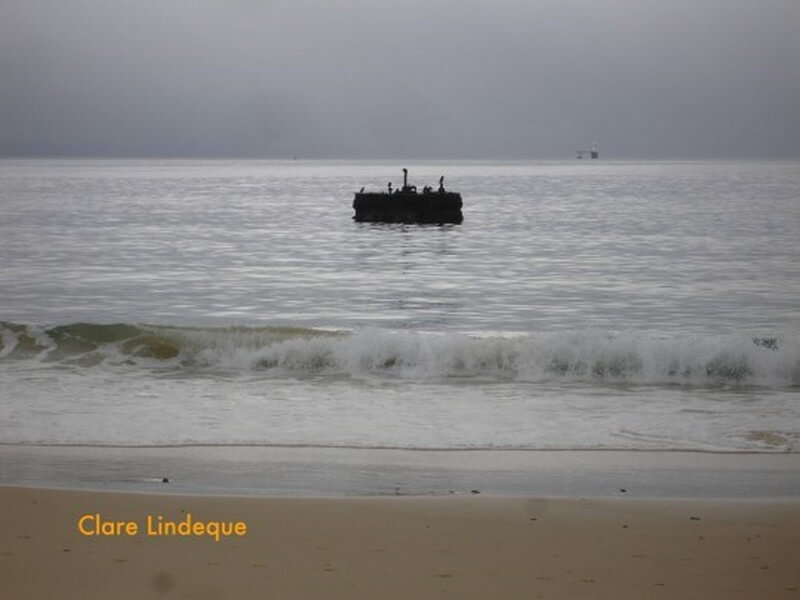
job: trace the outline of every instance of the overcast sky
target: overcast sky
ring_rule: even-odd
[[[568,158],[597,140],[604,156],[626,158],[800,157],[800,0],[0,0],[0,156],[400,158]]]

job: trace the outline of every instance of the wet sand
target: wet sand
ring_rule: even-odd
[[[473,495],[390,498],[268,498],[81,491],[0,486],[0,588],[6,598],[282,598],[507,598],[800,598],[800,501],[772,499],[571,499]],[[189,513],[207,529],[212,522],[245,522],[247,534],[215,538],[208,535],[148,535],[146,519],[185,522]],[[132,535],[84,535],[77,525],[83,515],[84,533],[94,532],[97,513],[102,520],[136,523],[139,531]]]
[[[39,446],[0,444],[0,485],[14,485],[166,493],[307,497],[312,496],[411,496],[469,494],[472,489],[496,496],[558,497],[717,498],[746,499],[800,498],[800,455],[792,453],[712,453],[708,452],[589,450],[567,451],[520,450],[425,450],[247,446],[122,447],[105,446]],[[169,486],[161,485],[163,477],[169,478]]]

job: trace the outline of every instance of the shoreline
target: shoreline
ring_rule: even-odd
[[[797,454],[630,451],[420,451],[263,447],[130,448],[19,446],[0,446],[0,589],[14,599],[115,597],[121,600],[155,597],[297,599],[446,598],[528,600],[532,598],[700,599],[719,597],[734,599],[800,597],[800,458]]]
[[[163,595],[198,598],[475,598],[690,598],[796,598],[800,593],[800,573],[796,568],[800,552],[800,501],[608,498],[600,499],[466,496],[456,497],[307,498],[192,496],[169,494],[39,489],[0,486],[0,586],[9,597],[22,600],[45,597],[84,598],[92,597],[141,598]],[[79,518],[90,528],[94,518],[144,524],[146,518],[181,521],[191,514],[192,521],[246,523],[246,534],[222,536],[219,542],[209,535],[125,535],[88,536],[78,531]]]
[[[641,498],[800,499],[800,455],[793,453],[723,453],[668,451],[567,450],[454,450],[450,451],[284,447],[163,447],[155,448],[32,446],[0,445],[0,485],[93,490],[136,491],[151,493],[283,497],[328,497],[455,496],[482,494],[501,496]]]

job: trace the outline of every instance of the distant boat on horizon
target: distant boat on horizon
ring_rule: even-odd
[[[594,142],[590,150],[577,150],[577,158],[582,159],[588,155],[592,159],[599,159],[599,150],[597,142]]]

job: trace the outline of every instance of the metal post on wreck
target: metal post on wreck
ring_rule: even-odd
[[[409,186],[407,178],[408,174],[408,170],[405,168],[403,168],[404,177],[403,182],[402,192],[407,193],[416,193],[416,186]]]

